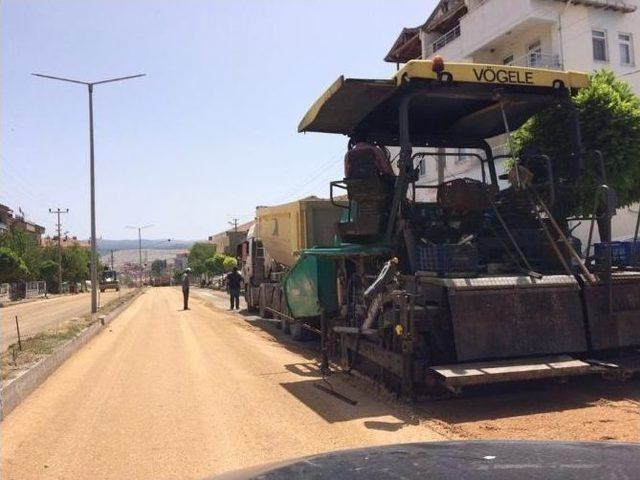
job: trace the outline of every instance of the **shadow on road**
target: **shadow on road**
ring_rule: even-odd
[[[390,422],[367,420],[363,423],[367,428],[388,431],[396,431],[407,425],[418,425],[418,420],[414,418],[399,405],[394,406],[388,403],[378,400],[364,392],[347,385],[336,376],[329,379],[328,383],[323,381],[318,373],[318,378],[294,382],[280,383],[284,389],[329,423],[334,423],[360,419],[367,419],[386,416],[391,416],[398,420]],[[358,401],[355,406],[343,400],[316,388],[317,383],[351,400]]]
[[[589,406],[627,400],[630,408],[636,411],[640,408],[640,379],[637,378],[622,384],[604,380],[598,377],[575,379],[563,384],[555,384],[548,381],[530,382],[487,387],[468,392],[472,396],[415,404],[416,412],[424,419],[434,418],[452,424],[530,415],[577,409]]]
[[[571,410],[599,404],[627,400],[636,411],[640,408],[640,378],[635,378],[625,383],[618,383],[597,377],[573,378],[562,384],[548,380],[498,384],[466,390],[463,396],[436,400],[424,400],[413,404],[410,409],[419,420],[439,420],[452,424],[496,419]],[[312,384],[322,382],[318,367],[319,359],[319,345],[318,341],[298,342],[278,329],[276,320],[263,318],[245,309],[233,313],[243,318],[248,325],[258,328],[267,334],[269,340],[301,356],[308,361],[283,366],[289,371],[310,380],[280,384],[290,393],[329,422],[336,422],[392,414],[398,408],[392,401],[375,401],[376,394],[359,388],[359,381],[349,381],[357,386],[352,387],[339,380],[339,373],[330,379],[336,390],[349,397],[358,397],[359,404],[355,407],[315,388]],[[406,417],[397,422],[365,421],[367,428],[389,431],[396,431],[405,425],[417,422]],[[335,403],[341,408],[326,409],[328,402]]]

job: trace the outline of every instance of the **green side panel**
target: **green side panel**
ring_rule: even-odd
[[[320,303],[326,313],[331,314],[338,312],[336,274],[336,264],[334,260],[330,258],[316,257],[318,268],[318,280]]]
[[[283,282],[285,297],[289,311],[292,317],[297,318],[314,317],[320,315],[320,308],[324,309],[325,313],[334,313],[337,309],[336,277],[335,264],[332,259],[320,257],[313,255],[303,255],[288,273]]]

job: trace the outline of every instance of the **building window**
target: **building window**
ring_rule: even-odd
[[[631,34],[620,33],[618,36],[619,40],[620,59],[621,65],[633,65],[634,63],[633,43]]]
[[[606,31],[602,30],[592,30],[592,35],[593,57],[594,61],[607,62],[608,60],[607,38]]]
[[[527,50],[527,67],[533,67],[539,66],[542,62],[542,51],[541,42],[538,40],[528,45]]]
[[[503,58],[503,65],[512,65],[514,60],[514,56],[513,54],[509,54]]]

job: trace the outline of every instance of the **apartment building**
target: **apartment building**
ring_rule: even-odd
[[[449,61],[501,64],[569,70],[590,71],[608,67],[628,82],[636,92],[640,95],[640,71],[638,45],[640,38],[640,0],[441,0],[423,25],[403,30],[384,60],[396,63],[403,63],[414,58],[430,58],[437,54]]]
[[[45,228],[31,221],[25,219],[25,216],[21,209],[19,209],[19,214],[15,215],[12,209],[5,205],[0,204],[0,232],[12,229],[23,231],[32,236],[36,241],[38,245],[42,245],[42,236],[45,232]]]
[[[255,222],[251,221],[237,225],[234,228],[208,237],[208,243],[214,244],[216,247],[216,252],[218,253],[235,256],[238,245],[245,241],[249,230]]]
[[[90,240],[80,240],[75,236],[63,235],[60,240],[60,246],[63,248],[70,248],[75,247],[86,248],[90,248]],[[47,236],[43,238],[42,245],[45,246],[58,246],[58,239],[57,235],[55,236]]]
[[[607,67],[630,84],[633,90],[640,96],[640,0],[440,0],[425,22],[417,27],[403,29],[384,60],[399,65],[415,58],[427,59],[439,54],[447,61],[455,61],[582,71],[591,71]],[[473,158],[447,156],[439,160],[445,179],[462,176],[480,179],[480,172]],[[625,239],[633,234],[639,206],[635,205],[630,209],[620,210],[614,219],[613,236]],[[438,179],[437,161],[421,164],[421,183],[429,184]],[[508,149],[504,137],[490,140],[496,154],[506,153]],[[587,227],[583,224],[575,232],[584,240],[587,236]]]

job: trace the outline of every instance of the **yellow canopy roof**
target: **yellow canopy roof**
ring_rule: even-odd
[[[499,102],[496,94],[500,93],[512,129],[517,128],[533,115],[565,100],[567,91],[588,86],[588,76],[582,73],[530,68],[462,63],[445,63],[444,70],[447,81],[441,81],[433,70],[433,62],[428,60],[415,60],[408,63],[389,80],[346,79],[342,76],[313,104],[300,123],[298,129],[301,133],[310,131],[351,135],[358,132],[371,136],[393,137],[398,135],[398,110],[401,99],[407,94],[414,95],[410,109],[412,134],[428,136],[453,135],[469,138],[488,138],[505,132]]]

